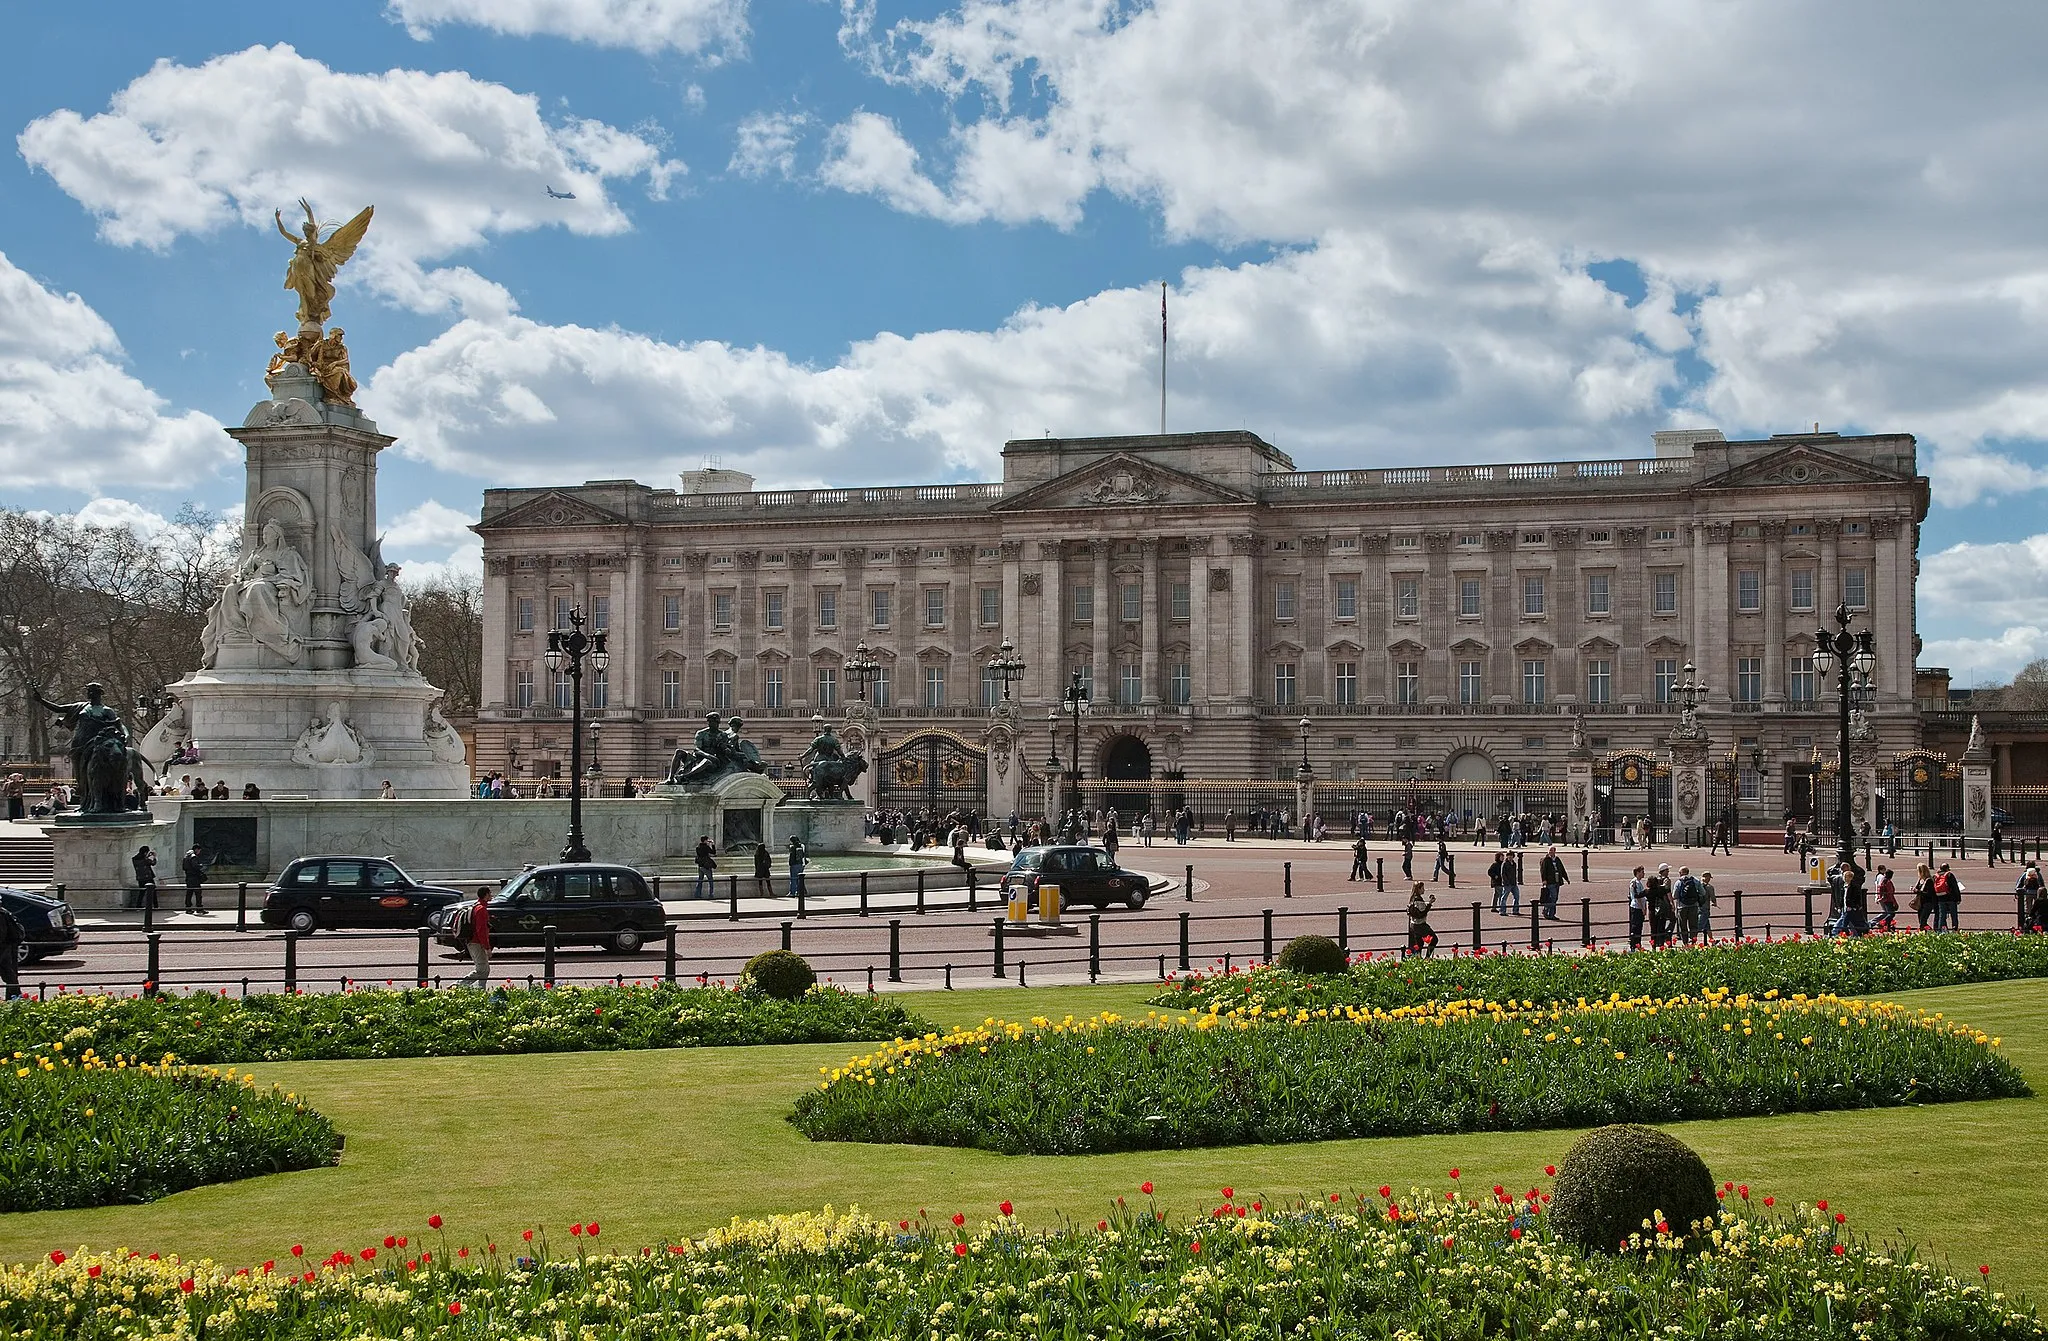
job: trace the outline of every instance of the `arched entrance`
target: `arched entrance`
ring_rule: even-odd
[[[1458,755],[1449,762],[1449,781],[1456,783],[1487,783],[1495,780],[1494,767],[1488,757],[1478,752],[1466,752]]]
[[[1119,787],[1117,783],[1146,782],[1152,778],[1152,762],[1149,748],[1144,741],[1134,736],[1125,735],[1112,740],[1103,752],[1103,772],[1105,780],[1102,803],[1117,811],[1120,821],[1127,827],[1151,808],[1150,787]]]

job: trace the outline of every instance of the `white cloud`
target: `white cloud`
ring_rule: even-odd
[[[113,483],[128,487],[195,488],[237,458],[238,450],[214,419],[197,411],[173,412],[163,399],[121,366],[122,348],[110,325],[76,294],[59,294],[41,284],[0,253],[0,427],[0,478],[18,489],[51,486],[95,494]]]
[[[2032,661],[2048,656],[2048,626],[2014,626],[1993,637],[1929,640],[1917,662],[1923,666],[1942,666],[1951,670],[1952,684],[1960,688],[2009,683],[2017,672]]]
[[[1495,233],[1506,247],[1550,255],[1634,260],[1649,286],[1633,335],[1659,354],[1694,353],[1709,371],[1685,409],[1746,433],[1808,423],[1917,431],[1942,504],[2048,484],[2048,474],[1997,443],[2048,439],[2048,247],[2035,222],[2048,210],[2048,178],[2015,170],[2048,119],[2048,89],[2024,53],[2048,41],[2048,10],[1955,11],[1884,0],[1851,25],[1811,0],[1236,0],[966,0],[935,18],[878,27],[873,0],[843,0],[842,42],[883,80],[945,100],[946,128],[928,140],[869,110],[844,115],[827,133],[821,182],[939,221],[1077,224],[1092,193],[1109,192],[1156,211],[1169,237],[1309,246],[1372,232],[1398,247],[1432,234]],[[1572,374],[1585,409],[1637,404],[1650,387],[1627,376]],[[1471,296],[1442,292],[1445,321],[1486,308]]]
[[[511,36],[555,36],[606,47],[626,48],[652,55],[668,50],[686,54],[739,48],[747,37],[747,0],[390,0],[389,8],[415,38],[427,40],[436,27],[452,24],[475,26]]]
[[[795,175],[795,151],[809,118],[806,114],[794,112],[768,113],[763,111],[744,118],[737,128],[734,152],[727,169],[744,178],[759,179],[773,175],[787,179]]]
[[[1956,545],[1923,558],[1917,592],[1920,609],[1932,613],[1951,636],[1927,640],[1918,661],[1923,665],[1948,665],[1960,684],[2002,682],[2031,660],[2048,655],[2048,534],[2036,534],[2017,541]]]
[[[465,545],[476,539],[468,528],[478,519],[475,511],[464,512],[447,506],[434,499],[428,499],[394,518],[382,534],[386,550],[393,554],[439,548],[446,549]]]
[[[712,343],[669,344],[626,331],[543,325],[521,318],[465,321],[377,372],[363,398],[405,451],[441,467],[501,482],[560,481],[568,442],[582,476],[657,478],[714,454],[773,483],[875,482],[997,476],[1000,443],[1049,429],[1058,433],[1144,432],[1156,423],[1158,292],[1150,287],[1112,290],[1063,308],[1024,308],[995,331],[943,330],[862,340],[829,367],[806,367],[773,350]],[[1555,257],[1480,234],[1452,237],[1333,237],[1318,248],[1241,266],[1188,270],[1172,298],[1171,423],[1208,426],[1247,420],[1288,449],[1352,463],[1595,454],[1620,430],[1635,452],[1662,421],[1657,392],[1675,375],[1667,358],[1630,339],[1637,318],[1616,295]]]
[[[115,94],[107,111],[86,118],[66,108],[37,119],[17,139],[22,156],[98,217],[100,236],[117,245],[167,248],[179,235],[211,232],[234,222],[272,229],[272,212],[307,194],[324,218],[343,219],[368,202],[378,211],[354,270],[388,297],[423,310],[510,310],[509,294],[469,272],[423,274],[422,267],[497,235],[553,226],[592,236],[626,231],[631,221],[607,192],[611,181],[645,178],[650,196],[661,197],[686,169],[648,137],[591,120],[544,121],[535,98],[464,74],[393,70],[371,76],[338,72],[281,44],[219,56],[195,67],[161,61]],[[550,199],[547,186],[577,199]]]

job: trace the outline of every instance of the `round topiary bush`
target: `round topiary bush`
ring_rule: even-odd
[[[764,952],[750,959],[743,970],[742,982],[770,997],[793,1001],[805,995],[818,981],[814,970],[803,957],[791,951],[777,949]]]
[[[1276,961],[1280,968],[1307,975],[1330,975],[1344,972],[1348,966],[1347,956],[1336,942],[1325,936],[1310,934],[1295,937],[1284,946]]]
[[[1632,1233],[1644,1232],[1644,1221],[1669,1223],[1673,1233],[1689,1236],[1692,1222],[1714,1216],[1719,1207],[1713,1178],[1700,1156],[1685,1144],[1654,1128],[1630,1124],[1599,1127],[1579,1139],[1565,1156],[1557,1175],[1549,1214],[1555,1236],[1587,1251],[1616,1252]]]

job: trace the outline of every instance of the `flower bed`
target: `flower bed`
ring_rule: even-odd
[[[1982,932],[1726,942],[1700,947],[1552,955],[1490,954],[1400,958],[1396,955],[1359,958],[1346,973],[1314,978],[1266,966],[1241,971],[1182,974],[1152,1003],[1191,1010],[1261,1003],[1269,1009],[1352,1005],[1388,1009],[1420,1002],[1470,998],[1560,1001],[1611,995],[1669,997],[1722,988],[1749,993],[1871,995],[1968,983],[2048,977],[2048,937]]]
[[[882,1222],[849,1210],[742,1222],[695,1240],[620,1254],[597,1250],[598,1225],[580,1226],[573,1257],[551,1256],[544,1239],[456,1247],[437,1229],[323,1257],[286,1255],[245,1268],[80,1250],[0,1272],[0,1325],[22,1341],[82,1335],[201,1335],[212,1341],[264,1341],[284,1337],[404,1337],[891,1338],[1171,1337],[1210,1341],[1249,1336],[1564,1337],[1594,1341],[1661,1336],[1944,1338],[1948,1341],[2040,1341],[2048,1332],[2030,1308],[1995,1291],[1987,1276],[1962,1280],[1857,1235],[1824,1205],[1780,1213],[1740,1198],[1733,1187],[1712,1224],[1646,1230],[1640,1250],[1584,1257],[1550,1236],[1540,1192],[1449,1199],[1419,1190],[1268,1207],[1252,1196],[1231,1196],[1190,1224],[1122,1204],[1092,1229],[1028,1232],[1009,1217],[968,1228],[964,1216]]]
[[[257,1089],[252,1079],[208,1068],[104,1059],[90,1050],[75,1054],[60,1045],[14,1054],[0,1074],[0,1211],[60,1209],[146,1201],[189,1188],[264,1174],[332,1165],[339,1157],[343,1141],[327,1120],[286,1092]]]
[[[263,995],[240,998],[213,995],[112,997],[70,994],[0,1012],[0,1053],[63,1040],[74,1052],[90,1046],[103,1054],[174,1055],[182,1061],[211,1063],[501,1054],[789,1043],[880,1041],[930,1029],[899,1003],[826,987],[789,1002],[726,987],[637,986],[480,991],[361,990],[338,994]]]
[[[2030,1093],[2019,1071],[1995,1051],[1998,1040],[1935,1016],[1881,1003],[1711,993],[1699,998],[1612,1000],[1558,1009],[1459,1001],[1378,1011],[1355,1008],[1271,1014],[1256,1006],[1220,1014],[1002,1023],[892,1043],[834,1070],[797,1101],[791,1122],[813,1139],[967,1146],[1007,1153],[1064,1154],[1717,1118],[2019,1096]]]

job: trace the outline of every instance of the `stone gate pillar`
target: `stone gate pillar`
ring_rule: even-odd
[[[1582,718],[1575,716],[1570,749],[1567,754],[1567,809],[1568,835],[1574,841],[1589,830],[1595,815],[1593,783],[1593,754],[1587,743]]]
[[[1673,805],[1671,822],[1674,829],[1694,838],[1707,824],[1707,763],[1710,744],[1709,738],[1690,709],[1681,711],[1679,724],[1670,737],[1672,792]]]
[[[1991,829],[1992,752],[1984,740],[1980,718],[1973,717],[1971,732],[1967,746],[1961,757],[1963,804],[1963,828],[1966,838],[1989,840]]]

